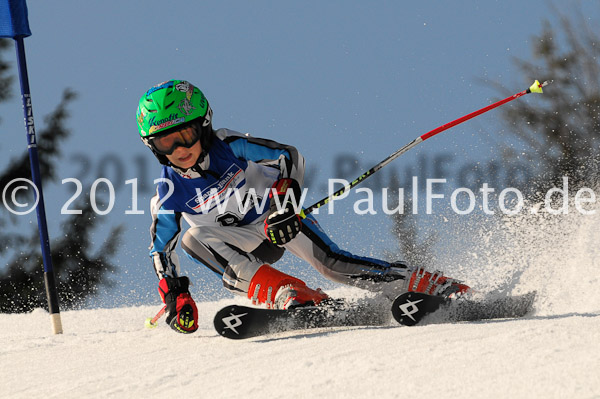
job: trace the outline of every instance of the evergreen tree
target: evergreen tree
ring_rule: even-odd
[[[116,269],[110,258],[116,251],[122,228],[118,227],[112,229],[108,240],[101,245],[94,255],[90,235],[97,223],[88,198],[77,206],[82,210],[82,214],[70,216],[62,226],[61,238],[52,240],[50,244],[60,303],[63,309],[79,305],[89,296],[95,293],[100,284],[111,285],[107,275]],[[37,226],[28,233],[23,232],[18,228],[16,216],[4,209],[0,214],[0,254],[12,257],[0,271],[0,312],[12,313],[29,311],[37,307],[47,308],[43,274],[43,265]],[[57,180],[56,166],[60,156],[61,143],[69,136],[69,130],[64,126],[69,116],[67,106],[77,97],[73,91],[66,89],[58,106],[45,120],[45,127],[37,132],[37,140],[41,177],[45,184]],[[29,159],[24,142],[22,154],[11,160],[8,167],[0,173],[0,192],[4,189],[9,182],[17,178],[31,179]],[[10,98],[12,79],[10,75],[10,64],[3,60],[4,51],[12,47],[12,40],[0,39],[0,102]],[[24,190],[16,192],[17,197],[27,195]]]
[[[536,201],[542,200],[550,188],[563,186],[563,176],[569,177],[569,191],[573,192],[586,185],[596,189],[599,183],[600,147],[600,36],[580,10],[576,10],[569,16],[557,12],[559,24],[555,27],[548,21],[544,21],[541,33],[532,37],[534,61],[518,59],[514,60],[523,77],[523,86],[529,85],[534,78],[553,81],[542,96],[535,96],[533,102],[522,101],[500,108],[501,118],[506,126],[506,131],[516,136],[523,144],[526,150],[509,146],[501,149],[504,166],[516,165],[516,159],[525,159],[533,172],[527,174],[535,177],[526,182],[519,181],[520,176],[512,176],[514,180],[510,184],[523,190],[525,195]],[[410,213],[411,205],[410,198],[406,201],[408,212],[391,215],[394,223],[393,231],[398,237],[399,251],[410,264],[430,266],[437,240],[436,233],[426,235],[418,216]],[[500,89],[503,98],[513,94],[513,89]]]
[[[569,190],[575,190],[584,184],[597,184],[600,137],[600,37],[580,11],[576,10],[573,17],[558,13],[559,23],[555,28],[546,20],[541,33],[532,38],[534,62],[516,59],[515,63],[527,81],[539,76],[541,80],[553,80],[542,96],[537,97],[535,102],[524,102],[502,109],[503,119],[508,126],[508,131],[514,134],[527,145],[526,155],[531,165],[537,169],[540,178],[530,182],[533,194],[543,195],[552,186],[562,187],[562,176],[569,176]],[[506,149],[508,159],[516,157],[514,150]]]

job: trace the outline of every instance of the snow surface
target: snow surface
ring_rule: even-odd
[[[251,398],[311,398],[317,396],[326,398],[369,397],[431,398],[436,397],[587,398],[600,397],[600,317],[598,313],[537,316],[522,320],[504,320],[452,325],[433,325],[409,328],[393,326],[330,329],[289,333],[243,341],[231,341],[218,336],[211,325],[214,313],[227,302],[200,303],[201,329],[193,336],[178,335],[163,324],[153,330],[143,329],[144,318],[157,310],[152,306],[127,308],[72,311],[63,312],[64,334],[56,336],[49,335],[48,315],[42,310],[22,315],[2,315],[0,319],[3,347],[0,353],[2,386],[0,396],[8,398],[142,397]]]
[[[390,322],[388,326],[336,328],[286,333],[243,341],[227,340],[217,335],[212,326],[213,314],[232,300],[199,303],[200,329],[195,335],[181,335],[171,331],[162,321],[156,329],[148,330],[143,327],[145,318],[154,315],[161,306],[153,306],[67,311],[62,313],[64,335],[51,336],[48,314],[40,309],[28,314],[0,315],[0,397],[13,398],[139,397],[248,398],[363,398],[367,397],[388,398],[600,398],[600,273],[598,241],[600,234],[600,215],[529,215],[509,218],[495,227],[477,228],[467,226],[474,250],[465,254],[456,273],[470,276],[470,282],[480,288],[518,293],[534,289],[538,291],[535,313],[523,319],[401,327]],[[356,289],[341,287],[331,293],[338,296],[355,297],[365,295]]]

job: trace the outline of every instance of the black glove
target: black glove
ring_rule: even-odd
[[[297,236],[301,229],[302,223],[300,217],[295,213],[294,203],[299,204],[301,197],[301,190],[299,184],[296,180],[289,178],[277,180],[272,187],[269,196],[271,200],[269,216],[265,220],[265,234],[270,241],[276,245],[282,245],[287,243]]]
[[[196,305],[189,292],[189,280],[187,276],[176,278],[165,276],[159,283],[159,293],[164,304],[166,304],[166,311],[167,313],[166,322],[173,330],[183,333],[192,333],[196,331],[198,327],[198,311]]]

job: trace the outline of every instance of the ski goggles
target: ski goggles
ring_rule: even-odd
[[[171,155],[177,147],[191,148],[200,138],[195,126],[188,126],[177,131],[164,135],[150,139],[150,144],[155,151],[163,155]]]

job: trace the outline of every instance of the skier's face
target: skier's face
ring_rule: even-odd
[[[195,144],[188,148],[181,146],[176,147],[172,154],[166,156],[169,161],[174,165],[182,169],[188,169],[195,165],[202,151],[200,141],[197,141]]]

